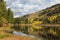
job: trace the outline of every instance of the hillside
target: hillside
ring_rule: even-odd
[[[31,18],[35,18],[39,19],[40,17],[40,19],[45,17],[48,16],[48,17],[51,16],[58,14],[57,15],[60,13],[60,4],[55,4],[57,5],[53,5],[53,6],[40,11],[30,14],[24,16],[21,18],[25,18],[26,20],[27,16],[29,20]]]
[[[30,34],[37,35],[39,36],[39,35],[42,35],[43,37],[47,37],[47,38],[52,40],[52,38],[53,38],[54,40],[56,40],[56,38],[60,38],[60,35],[59,34],[60,34],[59,30],[60,31],[60,28],[57,27],[57,28],[56,27],[46,27],[46,26],[35,26],[35,24],[60,24],[60,4],[53,5],[53,6],[31,14],[28,14],[18,18],[14,18],[17,19],[17,20],[14,20],[17,21],[18,24],[22,24],[22,26],[20,26],[18,28],[20,27],[20,29],[19,30],[22,31],[26,33],[26,32]],[[32,26],[25,26],[24,24],[32,24]],[[19,20],[18,22],[17,20]],[[49,35],[51,35],[49,36]],[[53,37],[51,38],[51,37]],[[58,39],[59,40],[59,39]]]

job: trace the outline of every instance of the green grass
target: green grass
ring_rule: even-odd
[[[4,34],[0,34],[0,38],[8,37],[10,35]]]

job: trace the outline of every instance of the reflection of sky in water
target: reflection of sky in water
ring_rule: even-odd
[[[30,35],[24,34],[23,32],[19,32],[13,31],[13,34],[24,36],[28,36],[34,38],[36,37],[32,35]]]
[[[23,36],[25,36],[33,38],[38,38],[40,40],[45,40],[45,39],[41,37],[37,37],[33,35],[27,34],[26,34],[22,32],[13,31],[13,34]]]

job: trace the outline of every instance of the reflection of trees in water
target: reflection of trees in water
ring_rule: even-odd
[[[49,40],[60,40],[60,28],[52,27],[48,28],[46,28],[41,32],[39,32],[39,35],[43,37],[48,39]],[[50,32],[50,30],[51,30],[51,31]]]

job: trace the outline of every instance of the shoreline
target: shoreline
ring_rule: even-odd
[[[33,38],[25,36],[15,35],[11,35],[11,36],[3,38],[0,38],[0,40],[39,40],[37,38]]]

